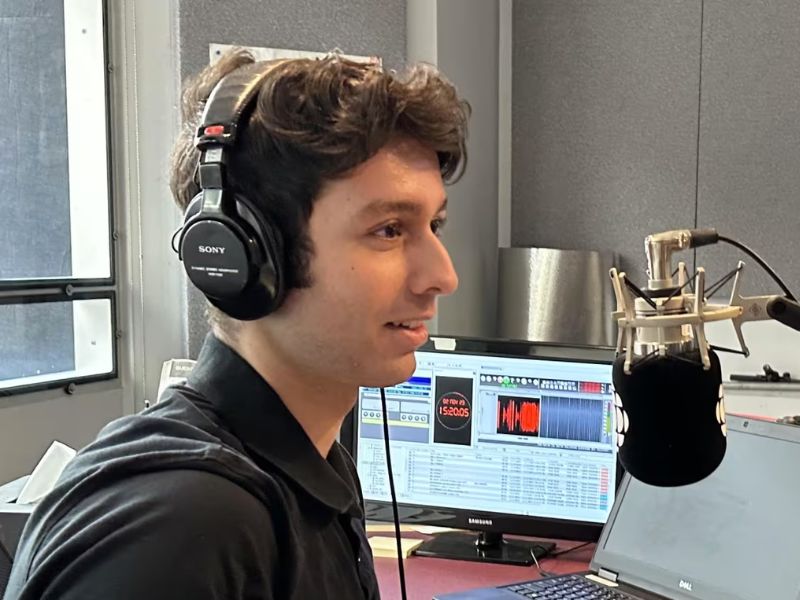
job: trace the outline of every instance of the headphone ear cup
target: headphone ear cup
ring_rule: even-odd
[[[282,303],[285,296],[285,288],[283,242],[279,229],[273,225],[269,219],[261,210],[257,209],[249,199],[242,195],[236,195],[237,210],[240,217],[251,226],[262,252],[262,259],[256,267],[258,271],[253,286],[263,288],[263,291],[256,293],[254,297],[242,298],[243,302],[256,301],[259,296],[270,298],[261,316],[265,316],[278,308]]]
[[[275,305],[275,297],[270,295],[267,290],[263,285],[251,285],[235,298],[219,298],[207,297],[211,304],[232,318],[243,321],[255,320],[263,317],[273,312]]]
[[[203,192],[201,191],[193,197],[184,211],[183,222],[178,232],[178,246],[175,250],[174,241],[175,234],[173,237],[173,249],[177,252],[179,260],[183,262],[183,254],[184,238],[190,222],[200,211],[202,207]]]
[[[201,190],[199,193],[194,196],[187,206],[184,212],[184,225],[195,216],[200,213],[202,207],[203,193]]]
[[[217,298],[234,298],[249,287],[255,278],[253,264],[260,261],[260,252],[252,239],[239,225],[223,215],[208,218],[201,216],[190,219],[185,225],[180,244],[180,253],[187,275],[194,285],[208,297]]]
[[[283,269],[282,239],[279,232],[245,196],[236,195],[232,215],[225,214],[207,217],[202,214],[203,192],[192,199],[186,210],[179,245],[179,254],[190,280],[204,294],[211,304],[236,320],[253,320],[268,315],[280,306],[285,295]]]

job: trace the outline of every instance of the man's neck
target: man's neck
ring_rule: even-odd
[[[337,382],[316,380],[307,373],[300,372],[280,356],[276,355],[275,350],[263,336],[249,335],[244,332],[232,339],[217,332],[217,336],[239,353],[279,396],[286,407],[299,423],[322,457],[326,458],[338,434],[344,419],[351,410],[357,398],[358,387]]]

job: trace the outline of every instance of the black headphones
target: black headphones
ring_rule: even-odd
[[[183,225],[179,231],[178,253],[190,280],[208,299],[210,303],[228,315],[239,320],[254,320],[269,314],[279,307],[285,295],[283,244],[279,229],[247,198],[226,188],[226,166],[229,154],[246,122],[261,86],[272,65],[268,63],[258,62],[242,67],[222,78],[209,96],[195,139],[195,147],[201,151],[198,167],[200,191],[186,207]]]

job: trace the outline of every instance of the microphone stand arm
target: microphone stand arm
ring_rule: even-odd
[[[742,313],[732,320],[742,351],[746,357],[750,355],[742,334],[741,325],[746,322],[773,319],[795,330],[800,332],[800,304],[781,296],[772,295],[744,297],[740,293],[740,276],[744,263],[740,260],[733,284],[730,301],[730,306],[738,306],[742,307]]]

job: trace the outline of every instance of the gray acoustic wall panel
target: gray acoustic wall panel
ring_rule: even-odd
[[[698,219],[701,226],[712,226],[756,249],[784,278],[795,294],[800,294],[800,4],[795,0],[705,0],[704,17]],[[752,260],[728,245],[698,249],[698,264],[706,268],[709,279],[715,279],[734,267],[740,258],[747,263],[744,279],[744,291],[751,294],[779,293],[779,289]]]
[[[340,0],[321,2],[310,0],[180,0],[178,6],[179,21],[180,71],[182,79],[195,73],[208,63],[208,48],[210,43],[220,43],[319,51],[323,52],[339,48],[343,53],[381,56],[386,66],[392,68],[402,66],[405,61],[406,29],[405,0]],[[187,354],[194,358],[208,329],[205,318],[205,301],[191,288],[188,292]]]
[[[315,0],[179,0],[179,13],[181,75],[185,77],[202,68],[208,61],[208,46],[211,42],[318,51],[322,52],[338,48],[348,54],[379,55],[389,67],[402,65],[405,58],[405,0],[327,0],[323,2]]]
[[[437,8],[437,65],[456,86],[461,96],[469,101],[472,109],[468,132],[468,158],[466,171],[457,183],[447,188],[448,202],[448,224],[444,231],[443,240],[450,253],[459,276],[459,287],[455,294],[439,299],[437,333],[444,335],[490,336],[495,332],[497,275],[498,105],[498,16],[497,3],[484,0],[439,0]]]
[[[528,0],[514,2],[513,29],[512,245],[605,250],[620,253],[622,266],[637,283],[645,281],[643,239],[647,233],[694,224],[700,41],[700,1],[559,0]]]

